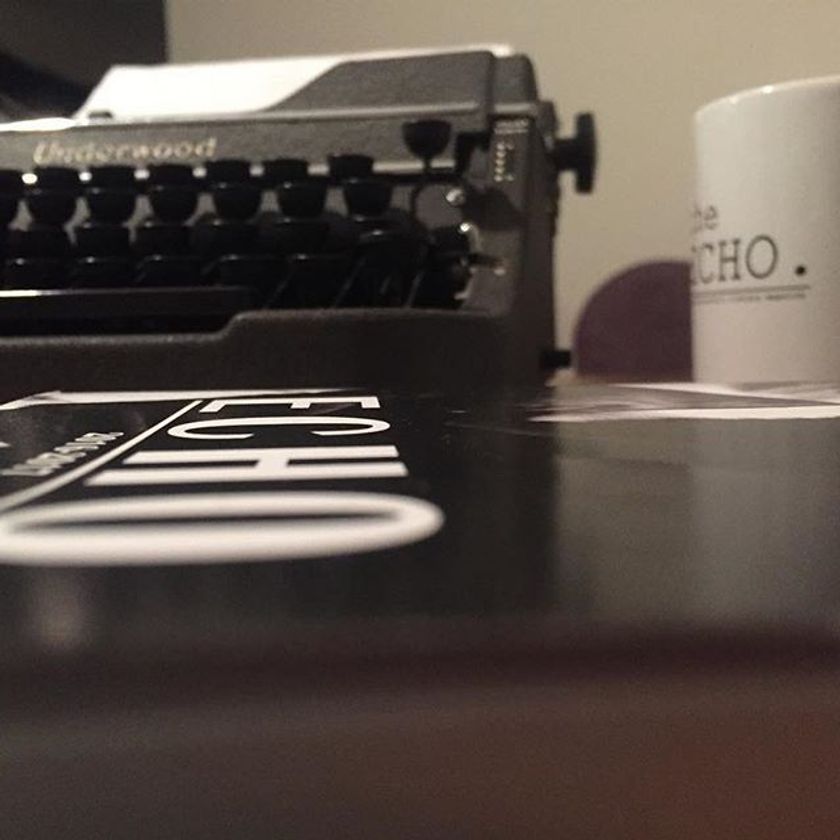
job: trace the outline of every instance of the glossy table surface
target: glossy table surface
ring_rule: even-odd
[[[840,469],[840,401],[835,390],[785,391],[576,385],[513,393],[456,394],[355,391],[310,393],[54,394],[5,405],[0,416],[0,662],[0,803],[4,840],[117,836],[126,840],[308,838],[638,838],[642,840],[836,838],[840,832],[836,784],[840,737],[840,675],[837,636]]]
[[[80,654],[120,658],[127,650],[166,657],[166,654],[266,647],[296,657],[307,651],[345,655],[360,644],[365,654],[403,649],[417,653],[507,643],[585,648],[601,639],[614,643],[633,635],[713,644],[713,640],[784,640],[834,650],[840,596],[840,420],[828,393],[714,392],[684,389],[567,385],[530,392],[420,395],[366,391],[221,395],[228,403],[213,405],[214,393],[61,395],[8,404],[0,411],[0,661],[9,665]],[[51,504],[98,500],[108,508],[129,498],[253,498],[303,492],[308,500],[335,493],[413,500],[422,506],[420,535],[393,538],[390,548],[353,540],[340,528],[346,523],[385,523],[395,516],[386,510],[332,511],[318,506],[298,514],[268,510],[163,513],[139,523],[119,505],[65,524],[50,519]],[[254,452],[298,450],[302,466],[342,464],[350,473],[256,478]],[[187,550],[166,543],[146,550],[150,534],[189,526]],[[302,557],[289,547],[283,525],[304,524]],[[173,426],[227,419],[227,424],[170,435]],[[112,546],[96,529],[121,527],[132,531]],[[336,455],[331,447],[386,447],[382,452]],[[382,476],[353,473],[353,466],[392,465]],[[171,472],[161,483],[163,456],[139,453],[168,451]],[[46,521],[19,521],[21,513],[47,511]],[[174,470],[205,469],[185,483]],[[254,534],[269,527],[266,539],[256,545]],[[45,452],[70,456],[45,462]],[[123,479],[145,467],[145,478]]]

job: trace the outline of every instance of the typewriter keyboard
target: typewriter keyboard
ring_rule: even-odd
[[[123,332],[200,331],[220,328],[237,312],[260,309],[375,307],[457,308],[463,300],[473,266],[480,261],[459,213],[446,198],[460,183],[456,172],[435,167],[433,161],[450,143],[449,124],[427,119],[403,125],[403,138],[418,166],[412,175],[381,171],[373,159],[362,154],[337,154],[324,161],[282,158],[259,162],[240,159],[207,160],[201,167],[163,162],[144,169],[118,165],[92,167],[86,171],[63,167],[42,167],[28,173],[0,169],[0,247],[2,251],[2,286],[0,290],[0,334],[26,335]]]

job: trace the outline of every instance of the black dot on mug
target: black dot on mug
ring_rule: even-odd
[[[795,268],[795,274],[798,276],[802,276],[806,274],[807,270],[806,266],[802,265],[800,265]]]

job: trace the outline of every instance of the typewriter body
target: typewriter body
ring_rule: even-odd
[[[8,125],[0,134],[0,220],[3,224],[3,284],[0,293],[0,398],[56,388],[172,388],[345,385],[375,383],[495,382],[538,377],[541,355],[554,346],[552,258],[562,169],[574,170],[582,192],[591,189],[595,150],[591,117],[578,116],[577,135],[560,141],[554,108],[538,98],[532,65],[525,56],[473,51],[333,60],[277,102],[245,112],[128,117],[90,107],[73,121]]]

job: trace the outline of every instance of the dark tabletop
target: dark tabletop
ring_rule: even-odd
[[[833,395],[771,391],[719,393],[576,384],[537,391],[449,395],[434,393],[327,392],[338,401],[300,408],[252,401],[280,393],[255,390],[245,402],[205,411],[213,395],[57,395],[8,405],[0,414],[0,499],[0,631],[0,663],[11,669],[87,656],[120,662],[259,650],[294,659],[396,652],[439,655],[466,650],[562,649],[569,655],[603,645],[712,651],[716,657],[738,649],[815,650],[833,655],[838,602],[840,526],[840,420],[831,418]],[[316,506],[301,513],[163,514],[138,523],[119,505],[127,499],[289,493],[395,496],[421,506],[419,531],[386,548],[317,548],[336,525],[335,514]],[[143,468],[136,453],[349,446],[396,447],[363,463],[400,463],[407,474],[376,476],[141,484],[101,479]],[[277,530],[277,560],[263,544],[254,561],[252,535],[278,521],[309,527],[305,557],[292,555]],[[307,418],[320,415],[379,421],[367,434],[320,436],[319,431],[347,431],[351,424],[252,424],[253,418]],[[160,533],[203,524],[225,530],[226,555],[213,529],[188,548],[145,548]],[[237,439],[175,438],[167,431],[178,424],[236,416],[245,424],[203,431],[240,434]],[[55,505],[99,500],[105,505],[68,523],[50,517]],[[342,523],[385,525],[391,513],[373,509],[338,515]],[[101,528],[133,528],[130,547],[102,548]],[[307,455],[305,464],[359,464],[326,451]],[[379,408],[361,407],[358,395],[378,396]],[[662,416],[677,406],[686,416]]]

